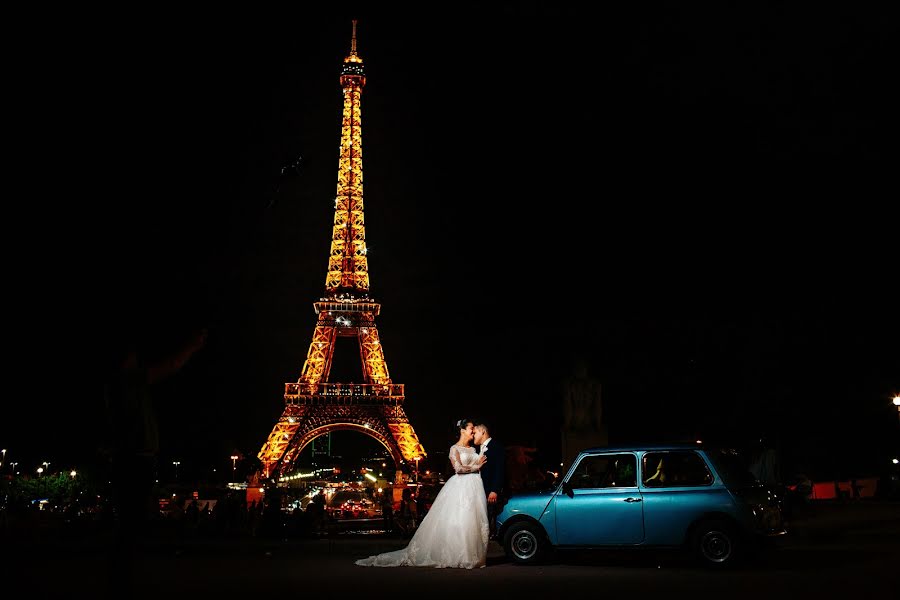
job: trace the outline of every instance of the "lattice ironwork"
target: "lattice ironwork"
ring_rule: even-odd
[[[374,318],[380,313],[380,305],[368,297],[369,281],[363,207],[361,96],[365,81],[363,62],[356,50],[356,22],[354,20],[350,54],[345,58],[340,79],[344,97],[337,190],[332,238],[324,296],[314,304],[318,319],[299,380],[285,385],[285,409],[258,455],[267,478],[289,471],[304,448],[315,438],[335,430],[352,430],[368,435],[384,445],[399,468],[427,455],[402,407],[405,398],[403,385],[392,383]],[[330,383],[329,379],[337,337],[352,336],[358,339],[365,383]]]

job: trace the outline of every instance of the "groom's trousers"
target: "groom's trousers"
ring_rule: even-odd
[[[487,507],[487,512],[489,524],[490,535],[490,539],[496,539],[496,520],[503,508],[506,502],[506,496],[503,494],[499,494],[496,502],[492,503],[488,502]]]

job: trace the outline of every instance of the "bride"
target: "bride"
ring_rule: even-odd
[[[442,568],[450,567],[471,569],[485,566],[489,533],[486,496],[479,471],[488,458],[479,455],[471,445],[474,435],[473,421],[463,419],[456,423],[459,433],[459,440],[450,448],[449,457],[455,471],[442,488],[406,548],[373,556],[356,561],[356,565],[382,567],[405,566],[424,566]]]

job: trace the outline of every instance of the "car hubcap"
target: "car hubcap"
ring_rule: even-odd
[[[700,548],[704,558],[713,562],[721,563],[727,560],[730,556],[732,552],[732,546],[730,538],[724,533],[719,531],[710,531],[705,533],[701,540]]]
[[[513,554],[520,559],[530,559],[535,555],[537,548],[537,539],[533,533],[529,531],[522,531],[515,534],[511,541],[511,546]]]

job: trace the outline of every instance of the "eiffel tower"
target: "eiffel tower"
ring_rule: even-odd
[[[350,54],[344,59],[340,79],[343,90],[343,112],[337,190],[331,248],[325,285],[325,296],[313,304],[318,319],[299,380],[285,385],[285,408],[259,453],[263,474],[267,478],[287,474],[304,448],[317,437],[338,430],[356,431],[372,437],[383,445],[394,459],[399,476],[404,466],[427,455],[404,411],[404,386],[391,381],[374,319],[380,312],[380,305],[369,297],[369,279],[364,225],[361,126],[361,94],[366,81],[362,60],[357,53],[356,26],[354,19]],[[365,383],[333,383],[329,381],[337,337],[354,337],[358,339]]]

